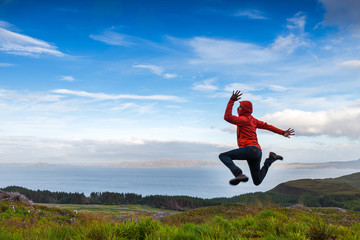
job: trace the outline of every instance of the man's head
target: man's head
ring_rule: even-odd
[[[244,115],[248,115],[252,114],[253,110],[252,103],[249,101],[240,101],[240,105],[237,110],[238,110],[238,114],[239,116]]]

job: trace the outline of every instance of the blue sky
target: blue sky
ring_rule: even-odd
[[[218,159],[218,153],[236,148],[235,128],[223,120],[224,110],[233,90],[242,90],[244,99],[254,102],[254,117],[283,129],[294,128],[297,135],[290,139],[261,130],[257,133],[265,157],[271,150],[283,155],[287,163],[302,163],[357,160],[360,156],[360,60],[359,56],[360,46],[360,2],[356,0],[225,1],[215,0],[190,1],[100,1],[46,1],[0,0],[0,164],[57,164],[98,165],[124,167],[147,167],[222,166]]]

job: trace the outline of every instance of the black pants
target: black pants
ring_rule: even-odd
[[[239,167],[234,164],[233,160],[246,160],[249,166],[252,178],[255,185],[260,185],[267,173],[268,169],[274,160],[267,158],[264,163],[261,169],[260,168],[261,159],[262,155],[262,151],[258,148],[253,146],[247,146],[249,147],[240,148],[228,151],[220,154],[219,157],[222,162],[228,167],[235,177],[238,175],[243,173]]]

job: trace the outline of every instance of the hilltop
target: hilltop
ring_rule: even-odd
[[[266,192],[251,193],[238,196],[228,199],[219,199],[225,202],[249,204],[250,203],[258,201],[264,203],[273,203],[287,207],[297,204],[302,204],[311,207],[336,207],[359,211],[360,211],[360,190],[359,186],[360,178],[360,173],[356,173],[336,178],[320,179],[303,179],[285,182]]]
[[[303,179],[291,181],[280,184],[271,190],[266,193],[269,193],[288,195],[297,195],[299,196],[312,194],[319,195],[356,195],[360,194],[360,173],[354,173],[354,174],[343,176],[338,178],[322,179]]]

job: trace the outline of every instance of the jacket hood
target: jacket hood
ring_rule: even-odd
[[[239,116],[244,115],[248,115],[252,114],[253,110],[252,103],[249,101],[240,101],[240,103],[241,109],[238,109],[238,114]]]

